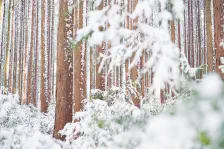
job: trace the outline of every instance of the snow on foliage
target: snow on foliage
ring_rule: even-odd
[[[147,120],[150,116],[150,114],[143,110],[141,110],[135,106],[126,102],[122,100],[117,99],[111,104],[106,103],[108,102],[101,100],[97,99],[90,102],[87,102],[84,108],[84,111],[76,114],[75,118],[81,121],[74,124],[67,124],[62,132],[64,134],[70,131],[70,135],[67,136],[67,141],[71,141],[73,148],[114,148],[134,148],[138,146],[140,140],[139,136],[143,133],[143,129]],[[132,141],[128,140],[130,136],[136,138]],[[122,135],[126,136],[127,140],[120,139],[124,136]],[[136,131],[136,136],[132,135],[133,131]],[[71,130],[75,130],[75,135]],[[70,127],[75,129],[68,128]]]
[[[67,141],[70,142],[72,147],[83,149],[89,148],[112,149],[116,148],[121,149],[144,149],[148,148],[157,149],[200,149],[204,146],[208,149],[222,149],[224,144],[223,131],[224,133],[224,119],[222,115],[224,114],[223,88],[223,84],[218,76],[214,74],[211,74],[204,79],[201,83],[195,84],[189,87],[185,86],[191,93],[187,99],[182,94],[178,96],[176,102],[165,107],[163,111],[155,116],[149,109],[145,109],[144,103],[140,109],[122,100],[115,99],[112,105],[103,100],[95,99],[85,104],[83,111],[76,114],[75,118],[81,120],[74,124],[67,124],[65,128],[61,133],[67,135]],[[213,91],[209,95],[207,89],[202,90],[205,86],[210,89],[215,87],[219,88],[218,91]]]
[[[189,82],[189,79],[196,79],[198,72],[200,72],[205,69],[206,65],[202,65],[198,67],[192,67],[190,66],[188,61],[184,53],[183,52],[179,53],[181,54],[180,59],[181,71],[185,78],[188,79]],[[182,79],[181,81],[183,81]]]
[[[74,119],[79,120],[75,123],[68,123],[60,133],[66,135],[66,142],[59,141],[52,138],[52,134],[54,118],[54,108],[50,108],[47,114],[40,113],[37,109],[29,105],[21,105],[17,104],[18,96],[0,94],[0,148],[9,149],[13,148],[24,149],[70,149],[74,148],[85,149],[144,149],[148,148],[157,149],[201,149],[203,146],[207,149],[222,149],[224,146],[224,107],[224,87],[222,82],[218,75],[214,74],[210,74],[199,83],[186,86],[184,88],[190,92],[186,97],[181,93],[177,96],[175,101],[162,107],[162,110],[155,112],[148,106],[148,102],[139,108],[125,101],[119,94],[119,89],[113,89],[110,101],[106,97],[96,96],[91,98],[91,101],[85,102],[83,111],[76,113]],[[158,107],[151,102],[151,107],[157,108]]]
[[[101,65],[99,69],[100,71],[105,63],[109,63],[109,72],[114,68],[112,67],[122,65],[126,60],[131,59],[129,69],[135,66],[138,62],[144,51],[151,55],[147,60],[141,72],[142,75],[151,69],[154,74],[154,79],[151,89],[155,94],[158,100],[160,96],[160,89],[165,89],[165,83],[169,84],[169,85],[174,92],[179,88],[179,51],[176,45],[171,40],[169,29],[169,21],[180,17],[183,9],[183,2],[180,0],[164,1],[166,0],[145,0],[137,2],[135,10],[131,14],[128,10],[128,1],[112,0],[108,5],[101,10],[96,10],[89,12],[89,21],[86,27],[78,30],[76,40],[77,42],[88,39],[89,44],[93,47],[96,46],[100,46],[104,42],[109,44],[106,54],[101,54]],[[158,26],[155,26],[145,21],[153,16],[153,12],[155,8],[159,8],[158,15]],[[133,27],[124,28],[122,24],[126,21],[129,17],[133,23]],[[96,1],[98,5],[100,2]]]
[[[48,148],[56,149],[60,148],[61,145],[54,140],[51,135],[53,130],[54,122],[54,110],[46,114],[40,113],[38,109],[37,109],[31,105],[18,105],[19,97],[11,94],[6,95],[0,94],[0,148],[9,149],[40,149],[38,148],[45,149],[50,149]]]
[[[218,68],[222,71],[220,72],[224,73],[224,57],[220,57],[220,62],[221,64]]]
[[[219,77],[218,78],[216,74],[208,74],[208,76],[203,80],[202,81],[200,85],[197,85],[195,86],[197,90],[198,90],[202,97],[207,98],[213,98],[220,97],[223,91],[223,85],[222,81]]]

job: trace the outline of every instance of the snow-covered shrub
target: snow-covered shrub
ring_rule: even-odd
[[[54,114],[52,115],[50,115],[39,112],[39,110],[31,105],[19,105],[18,102],[18,97],[14,97],[13,95],[1,95],[0,104],[0,108],[1,112],[0,117],[0,124],[2,127],[9,128],[14,128],[18,126],[25,125],[29,125],[27,126],[32,127],[35,129],[39,129],[41,132],[51,134],[54,125],[53,120],[54,122]]]
[[[122,89],[123,88],[115,87],[111,87],[113,88],[109,88],[105,91],[104,91],[97,89],[93,89],[91,92],[91,99],[95,100],[97,99],[105,101],[107,101],[107,103],[111,103],[114,102],[114,99],[120,99],[124,98],[124,94],[125,95]]]
[[[52,139],[52,135],[54,124],[54,113],[50,112],[46,114],[39,112],[39,110],[31,105],[18,105],[19,97],[16,95],[10,95],[12,94],[4,95],[0,94],[0,148],[9,149],[36,149],[42,148],[47,149],[51,146],[56,148],[54,149],[58,149],[57,144],[53,138]]]
[[[210,74],[204,78],[201,83],[193,83],[189,88],[193,93],[190,98],[186,99],[181,99],[183,100],[178,102],[172,110],[174,110],[169,114],[176,116],[182,117],[188,121],[188,122],[194,130],[196,134],[196,140],[200,143],[207,146],[206,148],[217,149],[224,148],[223,144],[224,142],[223,136],[224,122],[224,116],[223,118],[224,110],[224,90],[223,83],[219,76],[215,74]]]
[[[3,87],[5,86],[0,86],[0,94],[6,94],[4,95],[8,94],[8,88]]]
[[[184,53],[181,53],[180,63],[181,67],[181,71],[184,76],[184,79],[187,79],[187,81],[191,81],[192,79],[195,80],[198,75],[201,71],[204,71],[207,66],[206,65],[202,65],[198,67],[190,67],[189,63]]]
[[[11,128],[0,128],[0,148],[3,149],[61,149],[63,145],[63,143],[59,141],[52,138],[52,135],[44,134],[40,132],[39,131],[28,127],[22,126],[17,126],[19,127]]]
[[[144,149],[148,148],[155,149],[201,149],[203,145],[207,149],[220,149],[224,148],[224,140],[223,136],[224,128],[224,84],[218,76],[214,74],[210,74],[200,82],[186,86],[190,92],[188,96],[179,95],[175,101],[170,104],[163,107],[161,111],[157,112],[155,117],[153,112],[149,110],[148,105],[142,105],[140,109],[122,100],[117,99],[112,105],[103,100],[93,100],[85,104],[83,112],[76,113],[76,117],[81,121],[71,124],[67,124],[65,128],[61,133],[66,134],[68,143],[70,141],[72,148],[89,149],[87,148],[112,149]]]
[[[81,121],[74,124],[67,124],[62,132],[60,133],[67,134],[67,140],[72,142],[72,148],[81,148],[85,149],[90,148],[92,149],[97,148],[108,148],[112,147],[112,143],[115,148],[121,148],[121,146],[128,148],[133,148],[138,145],[138,139],[137,139],[131,143],[123,140],[118,139],[121,134],[129,133],[130,129],[136,130],[136,135],[137,133],[141,134],[146,122],[150,118],[150,113],[148,113],[142,109],[142,110],[131,104],[119,99],[115,99],[115,100],[112,104],[108,104],[106,101],[100,100],[92,100],[91,102],[87,102],[84,107],[84,111],[77,113],[75,118]],[[75,135],[73,134],[75,130]]]
[[[146,141],[138,148],[142,149],[146,148],[165,149],[169,148],[176,149],[180,148],[183,149],[201,149],[204,145],[206,149],[220,149],[224,148],[224,140],[223,136],[224,124],[224,116],[223,118],[224,110],[224,87],[222,82],[218,75],[214,74],[209,74],[199,83],[193,83],[189,86],[185,86],[190,92],[188,96],[179,95],[177,98],[176,103],[170,106],[166,106],[164,111],[148,123],[147,128],[145,135],[147,135],[142,138]]]
[[[33,107],[24,105],[17,105],[18,97],[11,95],[0,95],[0,148],[7,149],[13,148],[18,149],[72,149],[76,148],[83,149],[143,149],[149,148],[154,149],[199,149],[203,148],[210,149],[224,149],[224,143],[224,85],[220,78],[215,74],[210,74],[199,82],[195,82],[185,86],[189,92],[187,96],[182,93],[175,98],[177,99],[163,105],[157,105],[158,103],[154,101],[143,103],[139,108],[125,101],[121,96],[113,95],[114,100],[103,100],[95,99],[84,104],[84,108],[82,112],[77,112],[74,118],[79,120],[79,122],[67,124],[61,133],[66,135],[67,142],[62,142],[52,138],[52,131],[54,119],[53,115],[49,114],[43,114]]]
[[[118,99],[122,100],[122,99],[129,103],[134,105],[133,100],[133,98],[137,98],[140,102],[142,98],[138,90],[138,84],[130,80],[129,79],[126,83],[126,88],[125,92],[124,89],[120,87],[114,87],[108,88],[108,89],[104,91],[97,89],[92,89],[91,92],[91,99],[96,100],[94,99],[98,99],[103,100],[108,102],[106,103],[110,103],[114,102],[114,99]]]

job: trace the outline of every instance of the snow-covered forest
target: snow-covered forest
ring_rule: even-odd
[[[0,149],[224,149],[224,7],[224,0],[0,0]]]

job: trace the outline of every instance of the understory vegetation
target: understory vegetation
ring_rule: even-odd
[[[109,92],[112,97],[108,100],[95,92],[95,95],[90,102],[86,102],[82,112],[77,112],[73,118],[80,121],[73,123],[68,123],[60,133],[66,136],[66,141],[62,142],[52,138],[54,123],[54,108],[49,108],[48,114],[40,113],[36,107],[18,104],[18,96],[9,94],[5,95],[1,94],[0,113],[0,148],[8,149],[17,148],[37,149],[42,148],[47,149],[76,148],[85,149],[89,148],[112,149],[116,148],[129,149],[143,149],[147,148],[158,149],[165,149],[169,148],[176,149],[199,149],[203,148],[214,149],[220,149],[224,148],[224,103],[223,99],[224,95],[224,85],[217,74],[210,74],[199,83],[193,83],[189,84],[173,99],[168,102],[163,106],[152,99],[148,104],[142,104],[140,108],[129,103],[122,98],[117,90]],[[55,106],[52,103],[51,107]]]

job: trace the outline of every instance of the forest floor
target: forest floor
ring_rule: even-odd
[[[30,105],[19,105],[19,96],[10,94],[0,94],[0,149],[145,149],[149,148],[156,149],[165,149],[169,148],[176,149],[201,149],[203,145],[208,149],[224,149],[224,92],[224,85],[220,78],[213,74],[208,76],[199,83],[194,83],[184,89],[175,99],[163,105],[150,101],[141,105],[141,109],[124,101],[115,98],[116,102],[110,102],[103,100],[93,100],[86,103],[82,112],[77,113],[74,118],[81,120],[76,123],[68,123],[60,133],[66,136],[66,141],[57,140],[53,138],[53,134],[55,114],[55,104],[50,104],[48,113],[41,113],[37,108]]]
[[[39,149],[37,148],[46,149],[61,149],[61,142],[52,138],[52,134],[54,125],[54,117],[55,115],[53,105],[49,108],[49,113],[42,113],[36,108],[31,105],[22,105],[18,104],[19,100],[18,101],[19,97],[11,94],[7,95],[0,94],[0,149],[18,149],[22,148],[27,149]]]

